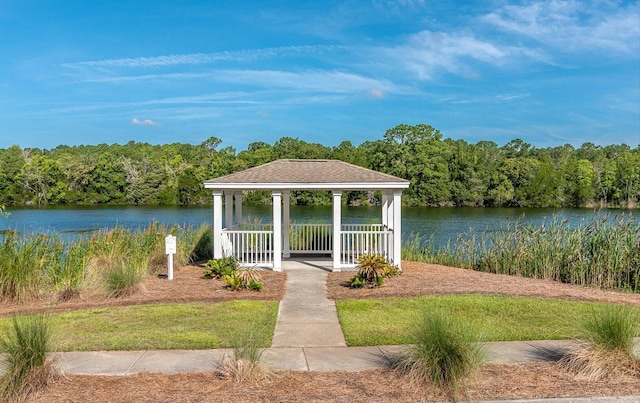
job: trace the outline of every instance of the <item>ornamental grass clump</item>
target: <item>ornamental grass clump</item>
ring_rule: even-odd
[[[233,347],[233,355],[224,357],[220,363],[219,368],[220,375],[224,378],[232,381],[237,384],[246,383],[254,384],[271,379],[272,374],[261,362],[263,351],[261,347],[261,334],[265,326],[252,326],[249,332],[235,339]]]
[[[37,316],[13,317],[12,326],[0,340],[0,351],[5,354],[4,370],[0,378],[0,396],[5,401],[21,401],[31,394],[45,387],[56,377],[57,373],[54,363],[48,357],[50,333],[44,315]]]
[[[127,261],[115,257],[107,266],[103,268],[104,272],[104,281],[109,297],[122,297],[134,294],[139,290],[141,282],[145,274],[146,269],[145,265],[133,260]]]
[[[634,355],[634,339],[639,333],[640,317],[632,310],[624,306],[609,305],[601,310],[595,311],[583,321],[576,345],[567,352],[560,360],[561,365],[576,373],[577,378],[592,380],[597,380],[620,373],[635,374],[640,377],[640,359]]]
[[[404,353],[392,358],[392,366],[400,372],[408,376],[410,382],[415,385],[427,384],[435,386],[448,393],[453,393],[456,397],[460,392],[460,387],[466,378],[470,376],[482,363],[484,354],[476,331],[472,328],[442,312],[437,311],[425,313],[423,317],[415,326],[413,333],[415,343],[407,348]]]

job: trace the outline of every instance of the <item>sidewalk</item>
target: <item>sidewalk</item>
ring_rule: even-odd
[[[280,302],[278,316],[271,347],[346,347],[345,339],[337,315],[335,301],[329,300],[326,295],[326,281],[330,263],[325,260],[313,259],[305,259],[303,260],[289,260],[284,263],[284,270],[287,274],[286,290],[284,298]]]
[[[224,356],[233,354],[231,349],[214,349],[210,350],[163,350],[74,352],[56,353],[62,370],[67,374],[88,375],[127,375],[145,372],[177,373],[190,372],[207,372],[216,370]],[[288,347],[268,348],[263,351],[263,360],[266,366],[275,370],[312,371],[357,371],[386,368],[388,364],[385,355],[401,350],[404,346],[368,346],[364,347]],[[511,363],[538,362],[551,359],[554,353],[566,348],[573,342],[564,340],[556,341],[499,342],[485,343],[488,363]],[[636,350],[640,351],[640,340],[636,340]]]

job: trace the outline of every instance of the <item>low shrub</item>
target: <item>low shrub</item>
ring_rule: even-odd
[[[7,401],[21,400],[30,394],[44,388],[56,375],[56,370],[54,365],[47,357],[49,346],[50,333],[44,315],[37,316],[13,317],[13,325],[0,340],[0,349],[5,355],[4,373],[0,378],[0,396]]]
[[[353,288],[365,288],[363,287],[373,288],[381,286],[384,282],[385,277],[389,277],[394,276],[400,273],[399,267],[391,264],[381,255],[377,254],[366,254],[360,256],[357,261],[358,265],[357,266],[358,272],[354,277],[350,279],[350,286]]]
[[[226,284],[229,289],[233,290],[248,289],[256,291],[260,291],[263,286],[262,279],[259,271],[254,269],[241,269],[238,260],[233,256],[209,260],[206,264],[204,270],[204,277],[209,279],[214,278],[222,279]]]
[[[425,313],[421,321],[416,324],[414,330],[414,336],[417,341],[404,352],[397,356],[392,358],[393,367],[402,373],[408,375],[410,382],[414,384],[431,384],[455,395],[459,393],[462,382],[482,363],[484,354],[480,344],[478,335],[473,329],[439,311]]]
[[[258,270],[252,269],[238,269],[229,274],[223,276],[223,279],[227,285],[227,287],[233,290],[248,289],[257,291],[261,290],[263,285],[261,281],[261,276]]]
[[[229,276],[233,274],[233,272],[239,268],[239,263],[235,257],[230,256],[230,257],[219,258],[217,259],[212,259],[207,262],[204,269],[204,277],[208,279],[216,278],[218,279],[222,279],[226,276]]]

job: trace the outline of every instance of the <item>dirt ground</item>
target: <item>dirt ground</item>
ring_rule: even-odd
[[[172,375],[151,373],[118,377],[92,376],[63,376],[45,390],[28,398],[33,402],[303,402],[411,402],[448,400],[447,396],[432,388],[412,386],[400,376],[389,370],[355,372],[278,372],[270,380],[257,385],[244,384],[238,385],[223,379],[216,373],[195,373]],[[640,295],[598,290],[546,281],[491,274],[422,263],[403,262],[403,274],[387,280],[380,289],[350,289],[343,285],[354,273],[329,273],[326,290],[331,299],[454,294],[495,294],[561,298],[576,300],[604,301],[640,306]],[[485,365],[463,389],[467,400],[620,395],[640,395],[640,378],[629,375],[613,375],[602,381],[579,380],[553,363],[529,363],[514,365]],[[69,302],[58,302],[54,294],[38,302],[18,304],[2,303],[0,315],[38,311],[63,311],[92,307],[171,302],[207,301],[214,302],[235,299],[257,299],[280,300],[284,293],[286,273],[263,272],[264,288],[260,293],[245,291],[235,292],[226,290],[220,281],[203,279],[201,267],[185,267],[176,271],[172,282],[160,277],[148,277],[137,294],[122,298],[106,298],[99,293],[88,294]]]

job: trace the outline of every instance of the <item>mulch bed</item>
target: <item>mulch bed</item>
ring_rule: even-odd
[[[406,380],[390,370],[355,372],[278,372],[272,380],[258,385],[244,384],[238,385],[220,378],[217,373],[191,373],[174,375],[149,373],[126,376],[69,376],[60,378],[45,390],[29,398],[33,402],[303,402],[406,402],[448,400],[447,396],[438,390],[424,386],[412,386]],[[454,294],[492,294],[558,298],[574,300],[610,302],[640,306],[640,294],[606,291],[539,280],[492,274],[422,263],[404,262],[402,275],[388,279],[380,289],[350,289],[344,285],[354,273],[330,273],[327,282],[328,297],[332,299],[374,298],[396,296],[400,297]],[[636,375],[612,376],[602,381],[579,380],[572,374],[552,363],[528,363],[524,364],[492,364],[484,366],[465,386],[466,399],[474,400],[561,397],[640,395],[640,380]],[[108,306],[159,303],[208,301],[213,302],[240,299],[280,300],[284,296],[286,273],[263,272],[264,289],[260,292],[226,290],[222,281],[202,279],[202,269],[194,266],[176,269],[174,281],[152,276],[144,280],[139,293],[121,298],[85,295],[69,302],[58,302],[53,295],[42,301],[19,304],[1,304],[0,315],[38,311],[59,311]]]
[[[28,400],[34,402],[242,402],[422,402],[449,400],[447,395],[434,388],[423,386],[413,386],[395,372],[388,370],[354,372],[280,372],[271,380],[258,385],[244,384],[239,385],[210,373],[198,373],[171,375],[163,374],[141,374],[119,377],[97,376],[73,376],[62,378],[43,392]],[[640,383],[637,378],[629,376],[619,376],[599,381],[577,381],[572,374],[548,362],[512,365],[486,365],[462,389],[466,399],[473,400],[595,396],[640,395]]]
[[[327,282],[328,297],[333,300],[348,299],[393,297],[408,297],[428,295],[479,294],[508,295],[554,298],[587,301],[609,302],[640,306],[640,294],[625,293],[564,284],[548,280],[531,279],[514,276],[495,274],[431,264],[403,261],[402,266],[403,271],[401,275],[385,279],[383,287],[372,289],[352,289],[348,287],[348,280],[355,274],[351,272],[330,273]]]
[[[59,312],[82,309],[88,309],[111,306],[119,306],[161,303],[218,302],[241,299],[248,300],[282,300],[285,290],[286,274],[281,272],[261,271],[264,288],[259,292],[244,290],[232,291],[226,288],[223,281],[215,279],[204,279],[202,266],[187,266],[174,270],[174,279],[170,281],[166,279],[166,275],[154,276],[146,276],[140,285],[138,292],[132,295],[114,298],[107,297],[104,291],[81,292],[80,297],[64,302],[59,301],[57,294],[49,295],[39,300],[20,303],[12,303],[4,300],[0,306],[0,316],[4,316],[19,313],[50,312]]]

